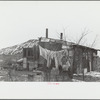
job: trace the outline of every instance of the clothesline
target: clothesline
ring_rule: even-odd
[[[54,59],[55,61],[55,65],[57,69],[59,65],[62,65],[62,61],[61,61],[63,56],[68,56],[68,51],[66,50],[55,51],[49,50],[45,48],[43,48],[40,46],[39,45],[40,55],[47,60],[47,67],[50,67],[51,61],[51,59]]]

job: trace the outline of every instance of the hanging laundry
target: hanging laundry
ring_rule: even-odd
[[[47,67],[50,67],[51,61],[51,59],[49,55],[47,55]]]
[[[47,67],[50,67],[51,61],[51,59],[54,59],[55,61],[55,65],[57,69],[59,65],[62,65],[62,60],[63,56],[67,55],[66,56],[68,55],[68,51],[67,50],[55,51],[48,50],[44,48],[43,48],[40,46],[39,45],[40,55],[47,60]]]
[[[64,71],[68,71],[68,70],[70,66],[69,60],[68,62],[67,60],[66,65],[65,63],[62,67]]]
[[[55,67],[55,58],[51,59],[51,66],[54,67]]]
[[[40,46],[39,45],[40,55],[41,56],[47,60],[48,51]]]
[[[62,52],[64,51],[60,52],[57,52],[55,58],[56,63],[56,67],[57,69],[59,65],[63,65],[62,64],[61,60],[63,56],[62,57]]]

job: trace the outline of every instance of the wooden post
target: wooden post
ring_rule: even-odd
[[[84,80],[84,64],[83,63],[85,63],[83,57],[85,56],[82,52],[82,64],[83,74],[83,82]],[[84,50],[83,51],[84,53]]]
[[[84,80],[84,67],[83,69],[83,82]]]

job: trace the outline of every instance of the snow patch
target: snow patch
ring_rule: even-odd
[[[72,79],[73,82],[85,82],[80,80],[74,79]]]
[[[14,46],[1,49],[0,51],[0,55],[4,54],[7,55],[12,55],[17,54],[22,52],[23,48],[33,47],[34,45],[38,43],[38,41],[34,39],[28,41]]]
[[[86,76],[99,77],[100,77],[100,72],[92,71],[90,72],[88,72],[84,74]],[[74,76],[78,76],[78,75],[82,76],[83,74],[81,73],[79,74],[73,74]]]
[[[95,77],[100,77],[100,72],[99,72],[92,71],[87,73],[84,75]]]

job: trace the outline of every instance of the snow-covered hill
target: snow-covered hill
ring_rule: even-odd
[[[38,40],[34,39],[30,39],[32,40],[29,40],[26,42],[13,46],[1,49],[0,51],[0,55],[4,55],[2,54],[7,55],[14,55],[22,52],[23,48],[31,47],[35,44],[38,43]]]

